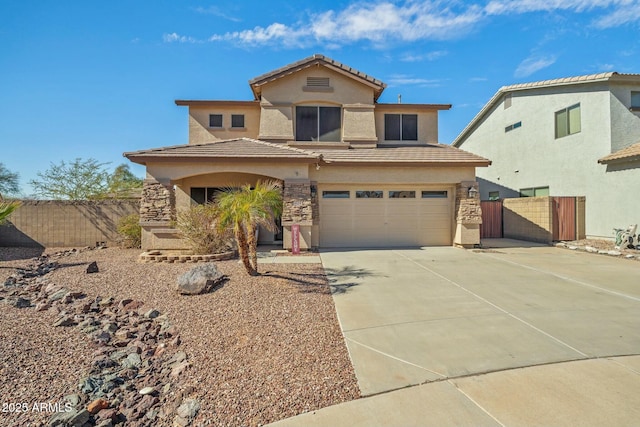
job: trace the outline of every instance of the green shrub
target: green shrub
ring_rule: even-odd
[[[21,201],[5,201],[0,197],[0,225],[9,219],[7,218],[21,205]]]
[[[121,218],[118,223],[117,230],[121,238],[121,245],[128,248],[141,248],[141,239],[142,229],[139,223],[141,217],[137,214],[131,214]]]
[[[217,207],[213,204],[207,204],[203,205],[196,205],[184,210],[178,212],[177,219],[174,226],[179,230],[181,237],[187,241],[190,248],[195,254],[212,254],[225,252],[233,248],[232,233],[228,230],[220,230],[218,226],[219,218],[219,213]]]

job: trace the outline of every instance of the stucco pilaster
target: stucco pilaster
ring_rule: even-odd
[[[140,222],[142,226],[160,224],[167,225],[176,219],[175,194],[173,187],[170,182],[162,183],[155,179],[145,179],[143,182],[142,195],[140,207]]]

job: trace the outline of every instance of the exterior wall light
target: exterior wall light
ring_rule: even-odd
[[[475,187],[471,186],[468,190],[468,197],[471,198],[476,198],[477,194],[478,196],[478,191]]]

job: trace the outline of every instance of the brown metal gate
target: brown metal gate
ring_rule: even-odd
[[[495,201],[481,201],[482,219],[482,223],[480,226],[480,238],[503,238],[502,206],[502,202],[500,199]]]
[[[553,240],[557,241],[576,240],[576,197],[552,197],[553,221]]]

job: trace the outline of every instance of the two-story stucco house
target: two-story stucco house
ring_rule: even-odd
[[[437,245],[472,245],[478,243],[481,218],[475,168],[491,164],[487,159],[438,142],[438,113],[452,106],[437,104],[386,104],[376,102],[387,85],[377,79],[322,55],[314,55],[250,80],[253,101],[177,100],[176,105],[188,107],[189,144],[124,153],[131,161],[146,165],[147,177],[144,184],[141,211],[144,249],[173,249],[181,247],[176,231],[171,228],[171,221],[180,209],[211,200],[221,188],[273,178],[282,183],[284,202],[280,233],[260,232],[259,243],[281,242],[285,248],[291,248],[291,226],[299,225],[301,248],[324,247],[383,247]]]
[[[621,74],[609,72],[597,74],[501,87],[455,140],[452,145],[491,159],[493,164],[488,168],[478,169],[477,174],[482,200],[526,196],[586,196],[585,223],[587,237],[613,237],[613,228],[625,228],[631,224],[640,223],[640,127],[640,74]]]

